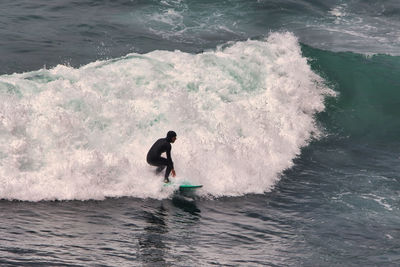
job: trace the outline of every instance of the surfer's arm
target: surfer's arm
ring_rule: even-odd
[[[169,143],[169,146],[167,150],[166,151],[167,159],[168,163],[171,167],[171,172],[173,177],[177,176],[176,175],[176,173],[174,169],[174,165],[171,157],[171,146]]]
[[[171,168],[172,169],[174,169],[174,165],[171,157],[171,146],[170,143],[166,150],[166,152],[168,164]]]

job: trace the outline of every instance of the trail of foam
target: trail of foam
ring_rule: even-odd
[[[60,65],[50,70],[44,69],[33,72],[0,77],[0,198],[36,201],[46,199],[98,199],[124,196],[166,198],[173,192],[162,187],[162,178],[154,175],[152,169],[144,162],[147,151],[154,141],[172,128],[178,133],[178,140],[173,146],[173,157],[178,175],[176,180],[190,180],[204,185],[202,193],[215,196],[238,195],[249,193],[260,193],[270,190],[283,170],[291,167],[293,159],[313,136],[318,135],[319,131],[315,124],[314,115],[324,109],[324,96],[333,94],[331,90],[325,87],[321,78],[312,72],[301,52],[297,39],[291,33],[274,33],[264,40],[233,43],[225,47],[195,55],[181,52],[155,51],[144,55],[132,54],[122,58],[92,63],[78,69]]]

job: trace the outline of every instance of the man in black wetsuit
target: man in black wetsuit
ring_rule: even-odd
[[[174,169],[173,162],[171,156],[171,143],[174,143],[177,135],[174,131],[168,131],[166,138],[162,138],[156,141],[150,149],[147,155],[147,162],[153,166],[157,166],[156,173],[160,173],[165,167],[167,167],[164,178],[164,182],[167,183],[169,182],[169,175],[172,171],[172,175],[174,178],[176,174]],[[161,157],[161,153],[167,152],[166,153],[167,158]]]

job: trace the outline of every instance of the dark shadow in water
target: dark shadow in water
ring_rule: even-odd
[[[170,260],[170,243],[169,236],[173,235],[177,228],[176,225],[169,225],[176,223],[176,217],[179,217],[179,223],[182,223],[182,229],[189,227],[199,221],[201,211],[197,206],[194,198],[191,198],[179,193],[173,196],[172,200],[165,200],[160,202],[156,201],[151,201],[145,204],[148,207],[143,207],[143,217],[145,224],[143,233],[139,238],[139,257],[142,266],[173,266],[174,264]]]
[[[199,214],[201,211],[197,206],[194,200],[194,199],[186,197],[182,195],[177,195],[172,198],[172,204],[176,207],[182,210],[191,214],[191,215],[200,216],[200,214]]]
[[[145,232],[139,239],[139,245],[140,257],[144,266],[169,266],[165,259],[165,255],[169,248],[165,242],[165,236],[169,230],[165,220],[167,215],[167,211],[162,204],[154,213],[150,211],[144,211],[144,218],[147,224],[148,225],[144,228]]]

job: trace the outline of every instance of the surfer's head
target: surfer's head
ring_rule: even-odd
[[[175,142],[177,134],[173,131],[169,131],[167,134],[167,137],[166,138],[168,142],[173,143]]]

